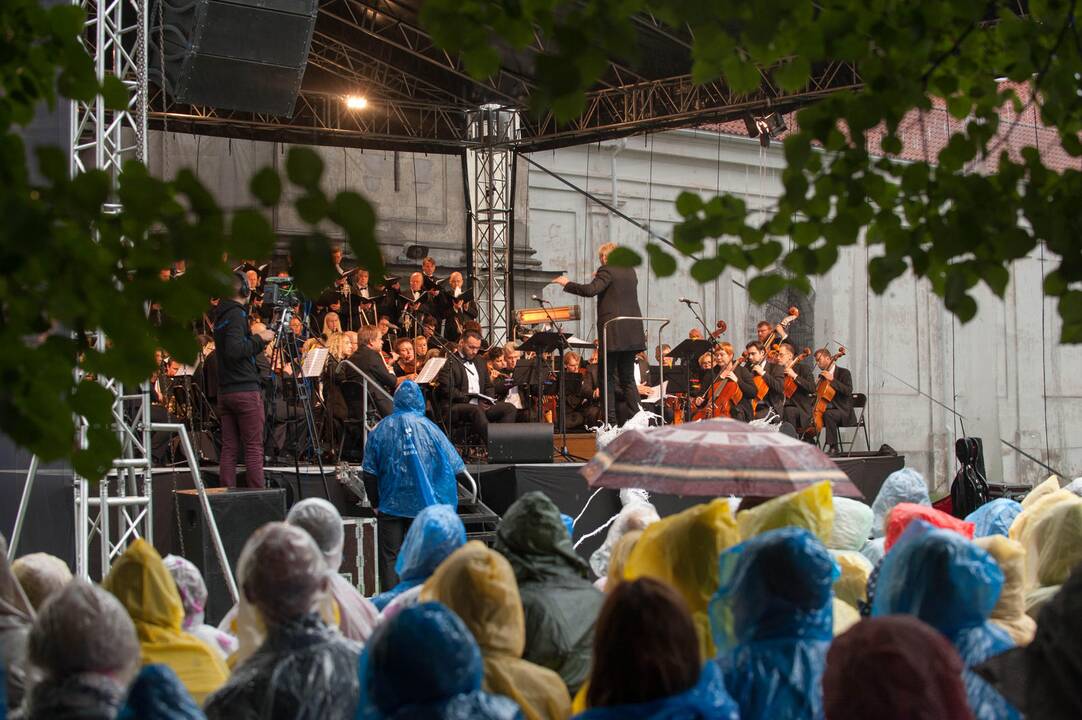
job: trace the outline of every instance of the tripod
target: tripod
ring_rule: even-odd
[[[274,379],[275,368],[281,367],[284,371],[285,363],[289,363],[294,389],[294,401],[301,406],[304,416],[308,445],[318,467],[326,498],[330,502],[331,497],[322,461],[322,451],[318,437],[308,382],[304,376],[300,360],[301,355],[296,336],[289,327],[293,314],[293,307],[288,305],[282,308],[282,314],[274,327],[275,337],[271,360],[270,420],[269,432],[273,433],[275,422],[277,418],[276,396],[278,387]],[[299,486],[300,478],[299,460],[302,453],[296,442],[292,453]],[[290,424],[296,419],[296,405],[290,402],[287,407]],[[281,380],[285,382],[285,372]]]

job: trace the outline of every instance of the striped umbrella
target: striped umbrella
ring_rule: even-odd
[[[829,479],[836,495],[861,499],[862,494],[837,465],[816,447],[776,431],[725,418],[706,421],[627,431],[603,448],[580,471],[592,487],[638,488],[657,493],[691,496],[775,497]]]

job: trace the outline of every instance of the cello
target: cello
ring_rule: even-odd
[[[763,344],[765,353],[768,359],[775,360],[774,353],[776,353],[777,337],[777,326],[775,326],[767,337]],[[776,324],[786,330],[800,315],[800,310],[795,306],[791,306],[788,310],[788,314]]]
[[[813,427],[805,430],[805,433],[813,429],[817,436],[823,429],[823,415],[829,403],[834,399],[836,391],[831,382],[821,377],[817,386],[816,393],[816,401],[813,412]],[[840,346],[838,352],[831,356],[831,367],[834,367],[837,361],[846,354],[846,347]]]
[[[733,362],[731,358],[717,379],[722,381],[720,387],[716,385],[711,388],[708,400],[692,415],[692,420],[700,420],[718,417],[731,417],[733,406],[740,403],[744,398],[737,382],[725,377],[733,368]]]
[[[787,400],[790,399],[797,389],[797,385],[795,379],[787,375],[785,379],[784,388],[784,395]],[[805,347],[800,354],[793,358],[791,362],[787,364],[786,369],[787,371],[811,355],[811,348]]]

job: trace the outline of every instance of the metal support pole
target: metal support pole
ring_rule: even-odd
[[[8,556],[11,561],[16,557],[16,550],[19,542],[39,463],[38,455],[32,455],[26,481],[21,497],[11,538],[8,549]]]
[[[608,354],[607,333],[609,325],[614,322],[624,320],[635,320],[643,322],[661,322],[658,331],[658,344],[661,345],[662,331],[672,320],[668,318],[629,316],[618,316],[605,322],[602,329],[602,343],[599,349],[602,353],[602,376],[603,390],[602,394],[604,406],[603,411],[606,426],[608,423],[608,387],[607,383],[608,373]],[[664,424],[664,402],[665,398],[664,387],[664,377],[663,362],[659,362],[659,382],[662,388],[661,400],[662,424]]]

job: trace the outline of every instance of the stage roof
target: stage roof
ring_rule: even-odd
[[[488,102],[524,109],[534,82],[534,61],[545,39],[539,37],[523,52],[504,51],[500,71],[486,82],[470,78],[461,61],[436,47],[417,19],[421,0],[331,0],[320,3],[303,83],[292,118],[170,103],[165,109],[160,91],[151,95],[151,127],[181,132],[294,143],[458,153],[468,146],[466,112]],[[522,151],[543,150],[665,129],[696,126],[739,118],[750,111],[760,115],[769,110],[787,112],[837,90],[859,87],[860,80],[853,65],[839,61],[815,68],[807,86],[797,93],[782,92],[764,73],[757,93],[738,97],[721,80],[696,86],[691,80],[691,37],[688,28],[671,28],[646,13],[635,17],[638,46],[634,63],[613,59],[599,83],[588,93],[585,113],[572,123],[560,124],[549,114],[538,118],[522,113],[521,139],[516,145]],[[371,103],[365,111],[348,111],[342,98],[351,93],[363,93]]]

